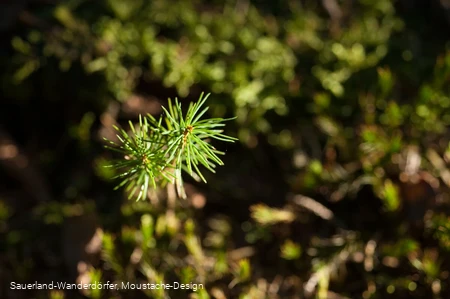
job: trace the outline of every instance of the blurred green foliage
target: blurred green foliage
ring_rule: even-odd
[[[23,208],[29,198],[0,189],[0,276],[2,280],[32,281],[43,272],[58,274],[44,278],[56,279],[64,272],[58,233],[69,219],[96,211],[102,226],[102,257],[87,272],[92,281],[126,281],[137,283],[161,281],[205,284],[205,290],[92,291],[83,295],[90,298],[286,298],[290,296],[330,298],[338,294],[344,298],[448,298],[450,294],[449,276],[450,256],[449,192],[450,180],[450,54],[448,12],[438,1],[369,0],[347,1],[215,1],[111,0],[93,1],[72,0],[49,4],[32,4],[5,37],[4,57],[0,58],[2,102],[1,116],[14,136],[29,150],[32,160],[49,180],[55,199]],[[130,108],[153,100],[159,108],[168,97],[180,96],[181,101],[192,101],[204,90],[213,94],[209,112],[212,117],[238,116],[236,123],[227,127],[227,134],[238,136],[243,145],[229,147],[223,169],[201,190],[188,183],[188,201],[175,200],[169,189],[155,191],[150,202],[126,202],[122,193],[113,193],[110,182],[116,171],[104,168],[113,157],[102,150],[101,137],[108,133],[108,127],[139,115]],[[39,298],[71,298],[64,291],[41,292]],[[304,194],[312,198],[298,201],[289,194]],[[0,159],[12,152],[0,146]],[[17,184],[5,179],[12,190]]]

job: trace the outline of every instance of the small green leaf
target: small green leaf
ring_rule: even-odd
[[[280,252],[281,250],[281,257],[287,260],[293,260],[298,259],[301,255],[302,252],[301,249],[300,245],[297,244],[290,240],[287,240],[281,247]]]

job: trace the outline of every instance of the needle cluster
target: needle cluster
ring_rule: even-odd
[[[120,173],[115,177],[121,180],[116,189],[124,187],[129,194],[129,198],[134,197],[138,200],[146,198],[150,187],[155,188],[159,185],[166,183],[175,183],[179,197],[185,198],[182,176],[182,171],[186,172],[196,180],[206,182],[205,178],[200,169],[202,166],[214,174],[216,165],[224,165],[219,156],[225,153],[218,150],[209,143],[213,139],[228,142],[233,142],[238,139],[223,134],[224,121],[230,120],[235,118],[227,119],[219,118],[201,119],[210,108],[203,106],[209,96],[202,93],[198,101],[189,105],[187,112],[183,115],[181,104],[176,98],[174,104],[169,98],[168,109],[163,106],[163,113],[158,119],[151,115],[140,116],[138,125],[128,122],[132,131],[128,132],[115,126],[119,143],[105,139],[108,143],[107,148],[120,153],[123,157],[110,165]]]

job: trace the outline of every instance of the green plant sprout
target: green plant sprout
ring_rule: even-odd
[[[163,114],[157,119],[149,114],[143,117],[139,115],[139,122],[137,127],[130,121],[130,133],[114,125],[117,132],[118,144],[105,138],[108,143],[106,148],[120,153],[124,157],[107,166],[115,169],[120,173],[113,178],[122,180],[115,189],[124,187],[129,194],[129,199],[137,194],[137,201],[147,196],[150,185],[155,188],[166,183],[175,183],[178,195],[182,198],[186,198],[182,177],[182,169],[196,180],[206,182],[205,178],[200,170],[199,165],[214,173],[216,165],[224,165],[219,156],[226,154],[216,149],[208,142],[212,139],[228,142],[233,142],[239,139],[222,134],[225,121],[234,119],[213,118],[200,120],[202,116],[208,111],[209,107],[203,107],[209,96],[202,93],[197,103],[190,103],[187,112],[183,115],[181,104],[176,97],[174,104],[169,98],[168,109],[163,107]]]

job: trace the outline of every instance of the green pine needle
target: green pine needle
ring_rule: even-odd
[[[215,118],[200,120],[210,107],[203,107],[209,96],[202,93],[198,101],[189,105],[187,112],[184,117],[181,104],[176,97],[174,104],[169,98],[168,109],[163,107],[163,115],[157,120],[153,116],[139,117],[137,128],[130,122],[130,134],[121,128],[115,127],[120,142],[117,144],[106,139],[109,144],[105,147],[121,154],[122,158],[109,165],[120,173],[115,177],[121,181],[116,188],[124,188],[129,194],[129,198],[134,197],[138,200],[147,198],[147,194],[150,187],[155,188],[159,185],[169,182],[175,183],[178,194],[181,198],[186,198],[181,173],[182,169],[197,180],[201,180],[206,183],[206,180],[199,168],[199,164],[214,174],[216,165],[224,165],[219,156],[225,153],[217,150],[207,141],[214,139],[226,142],[233,142],[238,139],[223,134],[224,122],[235,118],[226,119],[220,118]]]

